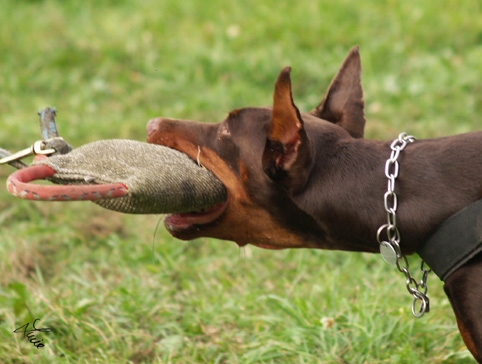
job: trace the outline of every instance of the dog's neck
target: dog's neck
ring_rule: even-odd
[[[452,137],[417,141],[409,145],[399,157],[400,169],[395,190],[398,196],[397,221],[401,236],[401,248],[404,253],[409,254],[414,252],[444,220],[471,203],[482,198],[482,131]],[[347,139],[337,143],[336,151],[330,150],[331,159],[315,171],[318,177],[311,179],[319,184],[311,189],[322,194],[322,203],[315,205],[309,202],[316,200],[310,195],[301,196],[303,203],[311,209],[325,231],[328,248],[356,251],[378,252],[379,248],[376,236],[378,228],[387,221],[383,198],[387,188],[387,179],[385,175],[385,164],[390,155],[390,141],[384,142],[361,139]],[[327,158],[327,152],[319,149],[316,158]]]

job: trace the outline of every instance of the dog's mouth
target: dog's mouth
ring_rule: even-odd
[[[187,213],[173,214],[167,215],[164,221],[164,223],[169,232],[175,236],[183,232],[194,230],[198,227],[214,223],[224,213],[229,203],[226,201],[212,207]]]
[[[229,207],[229,199],[212,207],[187,213],[170,214],[165,217],[164,224],[169,233],[175,237],[184,240],[191,240],[203,236],[217,237],[215,235],[203,234],[209,231],[219,229],[219,225],[224,223],[223,219],[223,215]],[[280,246],[262,239],[251,239],[247,240],[243,239],[238,240],[235,236],[230,237],[220,236],[216,238],[235,241],[238,246],[242,247],[249,244],[262,249],[275,250],[280,250],[293,247],[299,247],[296,245],[290,246],[286,245]]]
[[[167,215],[164,220],[164,224],[169,233],[175,237],[182,239],[190,239],[198,237],[200,231],[205,227],[211,225],[215,225],[228,207],[228,201],[220,203],[210,208],[204,209],[200,211],[196,211],[187,213],[173,214]],[[264,243],[250,242],[250,244],[259,248],[271,250],[279,250],[286,249],[286,246],[281,247]],[[243,247],[249,243],[244,242],[237,242],[238,246]]]

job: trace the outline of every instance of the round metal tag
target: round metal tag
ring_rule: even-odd
[[[397,260],[398,258],[397,253],[395,249],[391,244],[386,241],[382,241],[380,244],[380,252],[384,260],[389,264],[394,266],[397,264]]]

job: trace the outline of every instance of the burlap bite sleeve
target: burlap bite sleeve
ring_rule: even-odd
[[[52,156],[34,164],[46,164],[56,171],[55,175],[49,178],[53,182],[59,184],[91,184],[122,183],[128,187],[128,195],[119,198],[100,200],[94,202],[105,208],[125,213],[142,214],[177,213],[196,211],[209,207],[226,200],[226,191],[224,186],[210,171],[200,166],[186,155],[180,152],[166,147],[132,140],[116,139],[112,140],[103,140],[84,145],[66,154]]]

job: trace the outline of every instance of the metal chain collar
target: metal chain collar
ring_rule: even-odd
[[[398,203],[397,196],[395,192],[395,181],[399,174],[399,164],[398,159],[401,151],[410,143],[416,140],[414,137],[403,132],[394,140],[390,146],[392,151],[390,157],[386,162],[385,167],[385,174],[388,180],[387,191],[384,195],[384,208],[387,214],[387,223],[383,225],[378,229],[377,236],[377,240],[380,245],[380,252],[384,260],[389,264],[397,267],[398,270],[405,275],[407,291],[414,297],[411,309],[414,316],[420,318],[430,310],[429,301],[427,294],[428,289],[427,282],[428,274],[431,270],[425,267],[425,262],[421,263],[422,278],[419,283],[412,277],[409,271],[409,263],[406,257],[401,251],[400,245],[401,239],[400,233],[397,226],[396,214]],[[381,235],[384,231],[388,240],[383,240]],[[418,304],[421,307],[417,308]]]

